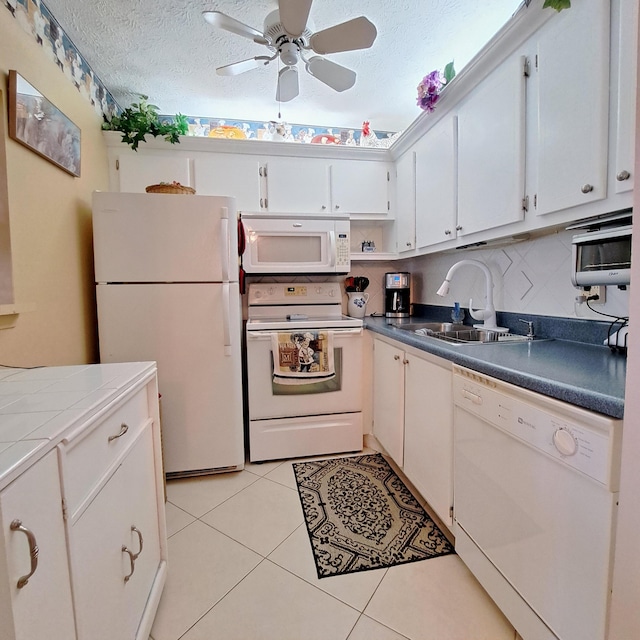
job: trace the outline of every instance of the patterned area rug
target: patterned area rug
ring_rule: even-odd
[[[388,464],[381,454],[359,456],[297,463],[293,464],[300,498],[313,551],[319,578],[387,567],[455,553],[451,544]]]

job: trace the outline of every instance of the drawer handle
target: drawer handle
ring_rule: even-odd
[[[136,560],[140,555],[143,549],[143,537],[139,529],[138,530],[135,526],[131,526],[131,531],[136,533],[138,535],[139,541],[139,551],[133,555],[133,559]]]
[[[27,585],[28,581],[34,574],[37,568],[39,551],[35,536],[27,527],[24,527],[21,520],[15,519],[10,524],[10,529],[13,531],[20,531],[26,534],[29,545],[30,557],[31,562],[30,573],[19,578],[17,584],[17,588],[20,589]]]
[[[128,582],[134,573],[135,569],[135,556],[124,544],[122,547],[122,552],[128,554],[130,560],[131,570],[130,574],[126,575],[124,578],[124,582]]]
[[[120,432],[116,435],[109,436],[108,441],[109,442],[110,442],[119,438],[126,434],[129,428],[127,424],[123,423],[122,422]]]
[[[628,180],[631,176],[630,172],[626,170],[622,170],[624,171],[619,172],[616,177],[617,181],[624,181]]]

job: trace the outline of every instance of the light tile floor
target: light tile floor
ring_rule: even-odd
[[[168,482],[167,522],[169,539],[169,574],[150,637],[156,640],[514,640],[516,633],[456,554],[389,568],[318,580],[296,487],[291,460],[247,465],[244,471]]]

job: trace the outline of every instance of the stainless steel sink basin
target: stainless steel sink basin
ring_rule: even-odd
[[[399,329],[417,334],[442,340],[453,345],[476,344],[506,344],[516,342],[525,342],[529,339],[525,336],[499,333],[475,328],[460,324],[431,322],[399,322],[393,325]]]

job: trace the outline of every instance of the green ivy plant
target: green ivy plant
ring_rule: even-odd
[[[188,122],[187,117],[181,114],[176,114],[173,122],[160,121],[158,113],[158,107],[148,103],[148,96],[140,95],[139,103],[135,103],[123,110],[121,114],[113,117],[109,121],[106,117],[101,129],[123,132],[122,141],[130,145],[133,150],[137,151],[139,143],[146,141],[145,135],[149,134],[155,137],[162,136],[167,141],[173,144],[179,143],[179,136],[188,133]]]
[[[543,8],[555,8],[558,12],[571,7],[571,0],[545,0]]]

